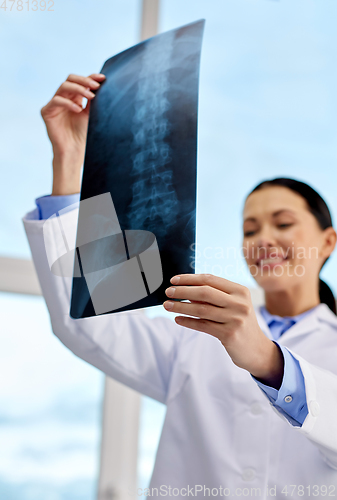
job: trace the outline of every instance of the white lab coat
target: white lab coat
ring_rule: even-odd
[[[248,372],[235,366],[221,343],[212,336],[182,327],[167,318],[160,317],[151,319],[141,312],[134,311],[74,320],[69,315],[71,279],[54,276],[49,270],[42,231],[44,221],[31,220],[31,212],[23,220],[38,276],[50,315],[53,332],[73,352],[111,377],[135,390],[168,405],[150,487],[158,487],[160,499],[168,486],[175,487],[175,498],[191,497],[195,485],[218,489],[218,496],[243,496],[247,498],[286,498],[284,487],[288,485],[288,497],[296,498],[321,497],[315,485],[328,487],[326,496],[337,496],[337,318],[325,304],[320,304],[312,313],[286,331],[279,340],[298,359],[304,375],[306,395],[309,413],[301,427],[295,427],[273,406]],[[270,330],[257,309],[258,322],[265,335],[271,338]],[[56,247],[61,244],[50,226],[49,240]],[[196,496],[214,498],[216,491],[210,493],[205,489]],[[75,234],[76,226],[74,221],[68,228]],[[305,494],[301,495],[301,484]],[[267,487],[271,490],[267,497]]]

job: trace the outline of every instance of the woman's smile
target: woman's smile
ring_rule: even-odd
[[[261,269],[267,268],[270,269],[274,268],[277,266],[283,265],[285,262],[289,260],[288,257],[283,257],[282,255],[278,255],[276,256],[260,258],[256,261],[256,266]]]

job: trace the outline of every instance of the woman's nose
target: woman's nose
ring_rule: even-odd
[[[270,248],[275,246],[275,240],[271,238],[264,237],[262,238],[260,237],[257,241],[256,243],[257,247],[262,248]]]
[[[266,226],[262,228],[257,236],[257,239],[255,243],[258,249],[265,249],[267,250],[272,248],[276,246],[276,240],[273,233],[272,228]]]
[[[273,228],[268,224],[262,226],[256,236],[257,236],[255,243],[258,247],[262,247],[269,248],[275,246],[276,242],[275,235],[273,232]]]
[[[253,258],[260,259],[266,258],[269,252],[274,248],[275,248],[275,243],[271,238],[264,236],[265,237],[260,237],[256,242],[255,247],[255,251],[253,251]]]

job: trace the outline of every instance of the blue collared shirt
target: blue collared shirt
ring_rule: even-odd
[[[285,347],[276,343],[277,339],[294,324],[299,321],[312,312],[315,308],[293,317],[282,317],[270,314],[264,306],[260,306],[260,311],[269,328],[275,344],[279,347],[282,352],[284,360],[284,373],[281,386],[278,390],[262,383],[252,376],[252,377],[274,406],[277,406],[286,416],[291,423],[297,426],[302,425],[308,413],[305,391],[304,378],[299,363]],[[66,207],[78,202],[80,198],[80,193],[66,196],[54,196],[48,195],[35,199],[37,207],[35,215],[38,220],[46,219]]]
[[[36,199],[35,202],[37,206],[38,213],[38,217],[40,220],[47,219],[59,211],[69,206],[78,202],[80,198],[80,193],[70,195],[62,196],[55,196],[47,195]]]

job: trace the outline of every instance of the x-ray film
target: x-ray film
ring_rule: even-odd
[[[176,274],[193,273],[196,219],[197,120],[200,53],[205,20],[196,22],[151,38],[107,60],[100,71],[106,76],[91,103],[78,220],[70,315],[75,319],[162,304],[166,299],[165,290],[170,284],[170,278]]]

